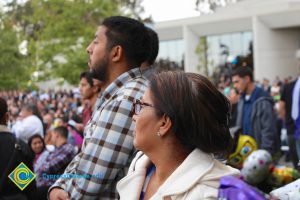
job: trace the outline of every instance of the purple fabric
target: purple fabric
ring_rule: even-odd
[[[299,98],[298,102],[299,108],[298,106],[299,111],[298,118],[296,120],[294,119],[295,128],[294,137],[297,141],[300,135],[300,98]],[[296,83],[293,90],[292,97],[294,96],[294,92],[300,92],[300,91],[295,91],[296,86],[297,82]],[[299,78],[298,81],[300,80]],[[293,110],[293,105],[292,108]],[[292,118],[293,120],[293,117]]]
[[[297,120],[294,120],[295,126],[295,127],[294,137],[297,141],[300,135],[300,114],[299,117],[298,116]]]
[[[254,188],[250,186],[241,180],[235,177],[231,176],[226,176],[221,178],[220,183],[218,198],[224,200],[266,200],[266,198],[259,192]]]
[[[79,133],[73,130],[72,129],[71,133],[74,138],[75,142],[76,147],[77,146],[81,146],[83,142],[83,138],[81,137]]]

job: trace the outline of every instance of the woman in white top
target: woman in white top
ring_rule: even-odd
[[[238,175],[239,171],[223,164],[215,159],[213,154],[224,155],[230,151],[232,140],[228,127],[230,104],[226,97],[221,94],[212,84],[209,80],[199,74],[179,72],[163,72],[150,78],[150,87],[145,93],[141,100],[136,101],[134,107],[134,119],[136,123],[134,135],[134,144],[137,149],[141,150],[134,159],[129,169],[128,175],[121,180],[117,185],[121,200],[135,200],[182,199],[194,200],[204,199],[216,199],[218,194],[219,180],[222,176],[229,175]]]

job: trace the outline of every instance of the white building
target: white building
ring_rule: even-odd
[[[300,48],[300,0],[244,0],[235,4],[231,4],[223,8],[218,8],[214,14],[204,15],[197,17],[183,19],[156,23],[155,27],[160,39],[160,50],[159,57],[169,58],[176,61],[184,60],[185,71],[194,72],[198,72],[197,67],[199,59],[195,52],[196,47],[199,42],[199,38],[203,36],[207,36],[208,45],[210,49],[208,53],[212,60],[216,60],[219,56],[220,49],[219,45],[225,43],[230,48],[230,55],[235,56],[239,54],[245,55],[250,41],[253,41],[254,67],[254,71],[255,79],[260,80],[265,77],[273,80],[277,75],[281,78],[285,78],[289,76],[296,77],[299,72],[297,67],[296,50]]]

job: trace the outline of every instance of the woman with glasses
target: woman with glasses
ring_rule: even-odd
[[[222,176],[231,175],[238,175],[239,171],[223,164],[214,158],[214,154],[225,155],[230,151],[232,140],[228,127],[230,104],[226,98],[215,88],[209,80],[202,76],[194,73],[174,72],[163,72],[152,77],[149,82],[149,88],[141,99],[135,101],[134,108],[134,120],[136,124],[134,135],[134,145],[139,151],[132,162],[127,176],[120,180],[117,186],[121,200],[126,199],[134,200],[159,199],[186,199],[190,200],[209,199],[213,199],[217,198],[218,192],[219,180]]]

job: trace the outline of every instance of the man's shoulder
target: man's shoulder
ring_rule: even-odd
[[[42,125],[42,123],[40,119],[35,115],[31,115],[27,117],[23,120],[24,123],[29,124],[33,126],[37,127],[41,125]]]
[[[75,155],[75,147],[73,145],[66,143],[68,144],[65,144],[59,148],[54,149],[54,151],[50,152],[47,157],[48,157],[47,160],[51,162],[51,160],[60,159],[64,156],[67,155]]]
[[[263,105],[267,104],[268,105],[272,105],[273,107],[274,103],[274,99],[273,101],[272,97],[268,96],[262,96],[258,97],[255,101],[253,105],[255,106],[256,105]]]
[[[256,87],[257,92],[255,101],[254,101],[255,103],[263,101],[265,101],[269,102],[273,104],[274,103],[272,98],[269,93],[268,93],[261,88],[260,87]]]
[[[15,149],[21,152],[23,156],[25,156],[27,159],[28,157],[33,159],[34,155],[27,143],[26,143],[20,139],[15,137],[12,133],[8,132],[0,132],[1,137],[0,138],[0,144],[4,146],[7,151],[8,152],[9,152],[13,149]]]
[[[143,78],[145,77],[140,76],[138,77],[136,77],[125,82],[124,85],[124,89],[128,89],[139,88],[147,87],[148,83],[147,79]]]
[[[15,137],[11,132],[7,131],[0,131],[1,142],[2,141],[5,139],[3,138],[7,139],[14,140]]]
[[[65,144],[61,147],[61,151],[66,152],[70,152],[74,151],[75,147],[71,144],[67,143]]]
[[[289,91],[292,91],[297,81],[297,79],[293,81],[289,83],[287,83],[284,87],[285,89]]]
[[[5,148],[6,152],[0,152],[2,156],[4,154],[8,155],[6,153],[10,152],[14,149],[14,145],[16,140],[14,135],[13,134],[9,132],[3,131],[4,132],[0,132],[0,145]]]
[[[121,87],[118,91],[116,95],[120,98],[120,97],[133,98],[138,98],[143,95],[143,94],[147,88],[148,82],[147,84],[147,80],[141,77],[137,77],[135,78],[130,80],[124,83],[123,87]]]

